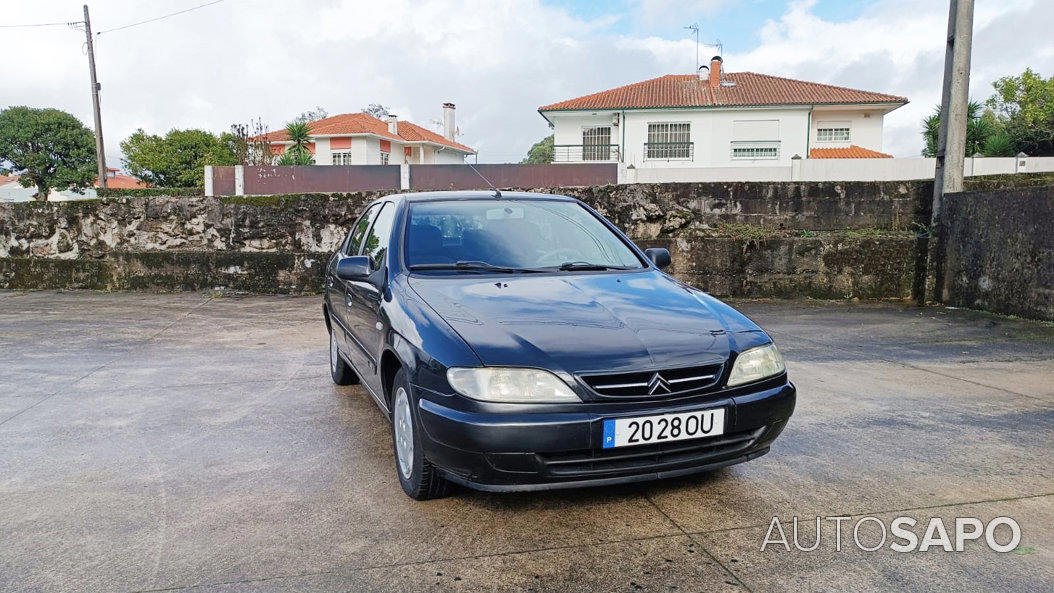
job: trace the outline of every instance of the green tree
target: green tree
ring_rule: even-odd
[[[74,116],[60,110],[47,108],[39,109],[22,106],[16,106],[0,111],[0,173],[12,171],[20,175],[19,182],[24,187],[37,187],[36,199],[46,200],[50,189],[79,191],[92,186],[97,175],[94,134]]]
[[[992,111],[984,109],[981,103],[974,101],[969,101],[967,108],[967,126],[965,156],[980,154],[987,156],[1001,156],[988,154],[985,150],[989,139],[999,134],[1003,131],[1002,123],[997,119]],[[926,144],[921,154],[926,157],[936,157],[938,137],[941,117],[941,107],[937,105],[932,113],[923,120],[922,133]]]
[[[527,156],[520,162],[524,164],[541,164],[552,163],[554,159],[554,135],[549,135],[533,145],[529,150]]]
[[[286,131],[288,138],[292,143],[283,155],[278,159],[278,164],[283,166],[294,165],[310,165],[315,163],[313,157],[309,152],[307,147],[310,141],[310,129],[307,123],[294,120],[286,125]]]
[[[123,163],[132,175],[146,182],[159,187],[202,187],[204,183],[204,165],[235,165],[239,162],[231,148],[216,136],[206,131],[193,129],[169,131],[165,136],[151,135],[140,129],[120,143],[124,156]]]
[[[1033,156],[1045,156],[1054,155],[1054,76],[1046,79],[1027,68],[1020,76],[1009,76],[1001,78],[992,85],[997,91],[986,103],[1005,124],[1007,135],[1016,145],[1017,150]]]

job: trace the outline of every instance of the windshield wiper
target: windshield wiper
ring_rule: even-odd
[[[615,270],[627,270],[636,268],[628,266],[623,266],[603,264],[599,264],[581,261],[569,261],[560,265],[558,269],[562,271],[592,271]]]
[[[546,270],[500,266],[482,261],[467,261],[463,260],[455,263],[438,263],[418,264],[409,266],[411,271],[426,270],[453,270],[476,271],[484,271],[510,273],[518,272],[527,273],[532,273],[545,272]]]

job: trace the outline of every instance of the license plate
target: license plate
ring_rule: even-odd
[[[721,435],[724,431],[725,408],[630,418],[608,419],[604,421],[603,449],[610,448],[691,439]]]

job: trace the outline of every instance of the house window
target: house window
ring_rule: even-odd
[[[611,159],[611,128],[607,126],[603,127],[591,127],[583,128],[582,135],[582,160],[587,161],[605,161]]]
[[[333,151],[332,154],[332,165],[352,165],[351,151]]]
[[[731,158],[739,160],[772,159],[779,159],[779,142],[733,142],[731,150]]]
[[[850,129],[848,125],[831,125],[817,128],[817,142],[850,142]]]
[[[383,165],[388,165],[389,163],[390,153],[388,152],[381,152],[380,155],[380,164]]]
[[[647,141],[645,145],[645,159],[692,159],[692,143],[690,139],[690,124],[686,122],[682,123],[662,123],[649,123]]]

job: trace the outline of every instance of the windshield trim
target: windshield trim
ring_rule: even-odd
[[[541,196],[528,198],[518,197],[473,197],[468,198],[446,197],[435,199],[407,201],[401,227],[402,234],[399,252],[399,262],[404,273],[418,275],[424,272],[429,276],[454,276],[463,275],[455,270],[412,270],[406,259],[406,255],[409,251],[408,236],[412,218],[412,210],[415,204],[420,203],[434,204],[438,202],[495,201],[518,203],[523,202],[550,202],[573,203],[592,216],[630,250],[640,265],[640,268],[597,270],[578,270],[540,269],[530,276],[549,274],[605,274],[638,272],[654,268],[653,264],[638,246],[631,241],[620,229],[585,203],[575,198],[554,197],[548,198]],[[522,276],[522,273],[481,270],[473,271],[477,274],[510,275]],[[468,277],[475,274],[462,274]]]

